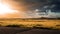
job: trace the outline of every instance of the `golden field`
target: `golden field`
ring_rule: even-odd
[[[27,27],[33,27],[35,25],[42,25],[42,27],[51,27],[56,28],[60,28],[60,19],[0,19],[0,25],[4,26],[9,25],[14,25],[12,24],[20,25],[21,24],[26,26]]]

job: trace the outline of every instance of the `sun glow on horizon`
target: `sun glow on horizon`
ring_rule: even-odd
[[[9,13],[14,13],[18,11],[11,9],[9,5],[5,4],[4,5],[1,1],[0,3],[0,15],[4,14],[2,15]]]

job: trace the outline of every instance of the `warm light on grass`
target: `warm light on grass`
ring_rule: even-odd
[[[46,27],[51,28],[49,27],[58,28],[60,29],[60,20],[45,20],[47,19],[41,20],[28,20],[16,19],[10,19],[12,20],[8,19],[9,20],[5,19],[4,21],[4,19],[0,21],[1,23],[0,24],[3,26],[17,24],[15,25],[20,25],[20,24],[25,26],[26,27],[31,27],[35,26],[40,27]],[[57,25],[57,26],[56,27],[56,25]]]

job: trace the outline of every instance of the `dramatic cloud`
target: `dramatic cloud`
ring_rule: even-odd
[[[60,17],[59,13],[60,14],[60,0],[3,0],[4,3],[9,4],[13,10],[17,10],[19,12],[12,15],[16,15],[16,16],[13,17],[16,17],[17,16],[17,18],[38,18],[38,17],[49,17],[49,18],[57,18]],[[11,17],[13,16],[10,15]],[[48,13],[49,11],[50,13]],[[43,15],[41,15],[42,13]],[[50,10],[52,10],[50,11]],[[10,17],[8,16],[8,17]],[[2,1],[1,1],[2,2]],[[37,10],[36,9],[37,9]],[[17,14],[17,15],[16,14]]]
[[[41,9],[45,6],[49,6],[46,8],[52,9],[56,11],[56,9],[58,13],[60,9],[60,0],[12,0],[15,1],[17,3],[19,3],[19,5],[24,6],[25,10],[27,9],[31,10],[30,9],[32,10],[37,8],[40,9],[41,7]],[[54,7],[53,8],[53,6],[54,6]]]

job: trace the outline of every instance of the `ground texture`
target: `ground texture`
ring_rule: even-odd
[[[24,28],[12,27],[0,27],[0,34],[60,34],[60,30],[53,30],[41,29],[34,29],[36,28],[28,29]]]

